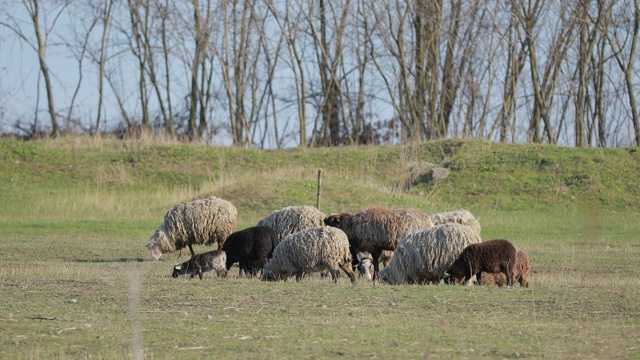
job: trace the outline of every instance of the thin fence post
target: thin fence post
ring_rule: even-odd
[[[319,169],[318,172],[317,194],[316,208],[319,210],[320,208],[321,186],[322,170],[323,169]]]

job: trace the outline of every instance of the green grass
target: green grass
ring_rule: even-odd
[[[640,240],[640,153],[637,148],[596,150],[452,140],[400,147],[370,147],[263,151],[148,142],[77,138],[31,142],[0,140],[0,358],[22,359],[45,358],[131,358],[140,349],[146,358],[234,358],[287,359],[310,358],[541,358],[562,359],[639,358],[640,316]],[[227,279],[216,279],[208,272],[203,281],[169,276],[177,254],[166,254],[166,261],[150,262],[144,246],[173,204],[212,194],[228,199],[238,208],[240,229],[252,225],[270,212],[289,205],[315,205],[318,168],[322,168],[321,210],[327,213],[348,210],[357,211],[367,206],[412,207],[431,213],[465,207],[481,219],[483,239],[507,238],[530,255],[533,271],[529,289],[450,286],[380,286],[361,281],[352,286],[343,275],[336,286],[315,276],[301,282],[263,283],[255,279],[239,279],[235,267]],[[449,177],[435,182],[426,182],[427,163],[449,168]],[[197,253],[209,249],[196,246]]]

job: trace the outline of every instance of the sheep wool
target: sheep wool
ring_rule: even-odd
[[[467,210],[463,209],[459,209],[453,211],[434,214],[430,215],[430,218],[434,225],[440,225],[448,223],[456,223],[469,226],[475,230],[480,234],[481,230],[480,222],[472,213]]]
[[[324,223],[342,230],[347,234],[351,246],[357,251],[369,252],[373,257],[374,273],[372,277],[376,278],[379,270],[379,259],[383,250],[395,250],[398,240],[405,236],[415,233],[424,229],[432,227],[432,223],[429,216],[417,210],[411,209],[387,209],[379,207],[367,209],[355,214],[348,213],[334,214],[325,218]]]
[[[443,278],[443,274],[453,263],[467,245],[481,242],[482,240],[478,232],[468,226],[455,223],[450,224],[438,225],[405,237],[400,240],[389,265],[382,269],[379,274],[379,281],[386,284],[397,285],[408,283],[413,284],[437,283]]]
[[[355,283],[355,275],[351,267],[352,258],[346,233],[338,229],[324,226],[317,226],[289,235],[283,239],[273,251],[273,255],[263,270],[262,281],[271,281],[286,280],[290,275],[296,274],[296,281],[300,281],[304,272],[317,272],[326,270],[330,272],[334,283],[337,282],[338,269],[342,269],[349,277],[351,281]]]
[[[191,245],[211,245],[218,242],[218,248],[221,249],[227,237],[236,230],[237,218],[237,209],[230,202],[214,196],[176,205],[166,213],[163,224],[159,227],[149,241],[147,246],[153,259],[159,260],[163,253],[181,250],[188,246],[194,255]]]
[[[516,281],[520,283],[521,287],[527,288],[529,284],[528,280],[531,273],[531,267],[529,257],[524,251],[518,250],[516,254],[515,264],[513,270],[513,276],[514,282]],[[503,273],[497,273],[481,272],[479,283],[482,285],[492,285],[503,286],[507,284],[507,276]]]
[[[411,209],[388,209],[376,207],[364,210],[356,214],[346,213],[328,216],[325,220],[325,224],[336,227],[344,231],[357,250],[371,252],[369,248],[381,248],[381,250],[391,250],[395,249],[398,240],[404,236],[417,232],[426,228],[430,228],[433,224],[427,215],[417,210]]]
[[[273,229],[276,233],[279,241],[289,235],[305,229],[324,225],[323,221],[326,216],[323,212],[312,206],[302,205],[304,206],[289,206],[273,212],[257,223],[258,226],[267,226]]]

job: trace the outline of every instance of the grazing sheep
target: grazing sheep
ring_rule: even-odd
[[[459,209],[453,211],[434,214],[430,215],[430,218],[434,225],[440,225],[448,223],[456,223],[469,226],[475,230],[480,234],[481,228],[479,221],[472,213],[467,210],[463,209]]]
[[[445,273],[445,282],[452,283],[462,282],[466,284],[473,276],[477,276],[480,272],[499,273],[504,273],[507,279],[507,286],[513,286],[513,269],[515,264],[516,254],[516,249],[508,240],[498,239],[481,243],[473,244],[466,247],[452,265]]]
[[[238,262],[240,267],[239,274],[241,278],[243,271],[250,276],[254,275],[266,265],[278,241],[276,233],[269,227],[265,226],[254,226],[232,233],[226,240],[222,249],[226,252],[226,269],[229,270],[234,263]]]
[[[358,269],[359,276],[367,278],[369,280],[373,280],[374,267],[373,264],[373,259],[372,255],[367,252],[354,252],[352,247],[352,253],[353,261],[352,263],[354,270]],[[384,250],[381,254],[379,260],[385,268],[389,263],[393,255],[393,251],[388,250]]]
[[[341,229],[347,234],[351,246],[358,252],[368,252],[372,255],[374,268],[374,280],[379,272],[379,259],[383,250],[395,250],[398,240],[405,236],[433,226],[429,216],[417,210],[409,209],[394,209],[390,210],[378,207],[367,209],[355,214],[347,213],[329,215],[324,221],[326,225]]]
[[[513,269],[513,280],[519,282],[521,286],[527,288],[529,284],[528,279],[531,273],[530,261],[528,256],[523,250],[518,250],[516,254],[515,265]],[[502,273],[495,273],[481,272],[478,281],[479,284],[484,285],[495,285],[502,286],[507,283],[507,277]]]
[[[386,284],[397,285],[408,283],[413,284],[439,283],[443,278],[443,274],[454,262],[467,246],[482,242],[480,236],[473,228],[455,223],[438,225],[407,236],[400,240],[389,265],[380,270],[379,281]]]
[[[215,271],[218,277],[227,277],[227,270],[225,266],[226,260],[226,253],[222,250],[215,250],[212,251],[192,256],[191,259],[181,264],[175,265],[173,269],[172,277],[175,278],[181,275],[190,274],[192,279],[197,274],[202,281],[203,277],[203,272]]]
[[[191,245],[198,244],[211,245],[217,241],[218,249],[222,249],[225,239],[236,230],[237,216],[237,210],[231,203],[215,196],[176,205],[166,213],[163,224],[159,227],[149,241],[147,246],[153,259],[159,260],[163,253],[180,250],[179,258],[182,258],[182,249],[188,246],[192,256],[195,255]]]
[[[323,221],[326,216],[323,212],[312,206],[290,206],[273,212],[257,223],[258,226],[268,226],[274,230],[278,237],[278,242],[287,236],[305,229],[324,225]]]
[[[373,263],[373,259],[371,255],[367,252],[355,252],[355,256],[354,253],[353,248],[351,248],[352,257],[353,259],[352,263],[352,267],[354,271],[357,269],[359,276],[367,278],[368,280],[372,280],[374,271]]]
[[[341,268],[349,277],[352,283],[355,282],[355,275],[351,268],[352,255],[350,251],[348,238],[344,232],[338,229],[324,226],[320,226],[303,230],[285,237],[274,250],[273,255],[263,270],[261,281],[271,281],[286,280],[290,275],[296,274],[296,281],[300,281],[305,272],[329,271],[332,277],[333,282],[336,283],[338,278],[338,269]]]

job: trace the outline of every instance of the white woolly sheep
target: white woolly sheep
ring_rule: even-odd
[[[193,257],[194,253],[192,245],[197,244],[211,245],[218,242],[218,249],[221,249],[227,237],[236,230],[237,216],[237,210],[231,203],[215,196],[178,204],[166,213],[163,224],[159,227],[149,241],[147,246],[153,259],[159,260],[163,253],[179,250],[181,259],[183,250],[187,245]]]
[[[443,274],[454,262],[460,254],[468,245],[482,242],[479,234],[470,227],[454,223],[438,225],[407,236],[399,241],[389,264],[380,271],[379,281],[386,284],[397,285],[408,283],[413,284],[439,283],[443,278]]]
[[[304,273],[313,272],[318,272],[326,270],[331,274],[333,282],[337,283],[339,267],[349,276],[351,282],[355,282],[355,275],[351,268],[352,255],[350,251],[348,238],[344,232],[338,229],[324,226],[317,226],[289,235],[283,239],[273,251],[273,255],[263,270],[261,281],[271,281],[286,280],[290,275],[296,274],[296,281],[300,281]]]
[[[259,226],[267,226],[273,229],[277,235],[279,241],[283,239],[287,236],[305,229],[324,225],[323,221],[326,216],[323,212],[312,206],[302,205],[304,206],[289,206],[273,212],[261,220],[256,224]]]
[[[395,250],[398,240],[405,236],[433,226],[429,216],[417,210],[409,209],[386,209],[377,207],[367,209],[355,214],[347,213],[329,215],[324,221],[325,224],[342,230],[347,234],[351,246],[357,251],[369,252],[373,256],[374,273],[372,277],[376,278],[379,270],[379,259],[383,250]]]
[[[475,230],[480,234],[481,230],[480,222],[472,213],[467,210],[463,209],[459,209],[453,211],[434,214],[430,215],[430,218],[434,225],[440,225],[448,223],[456,223],[469,226]]]
[[[514,283],[516,281],[520,283],[521,287],[527,288],[529,284],[528,280],[531,273],[531,269],[529,257],[524,251],[518,250],[516,254],[515,264],[513,270]],[[507,279],[504,273],[495,273],[481,272],[479,275],[478,283],[482,285],[493,285],[502,286],[507,284]]]
[[[466,284],[474,275],[477,279],[479,273],[483,272],[496,273],[504,273],[507,279],[507,286],[513,286],[513,268],[515,264],[516,249],[508,240],[498,239],[480,243],[472,244],[466,247],[451,266],[445,273],[445,281],[448,283],[462,283]]]

